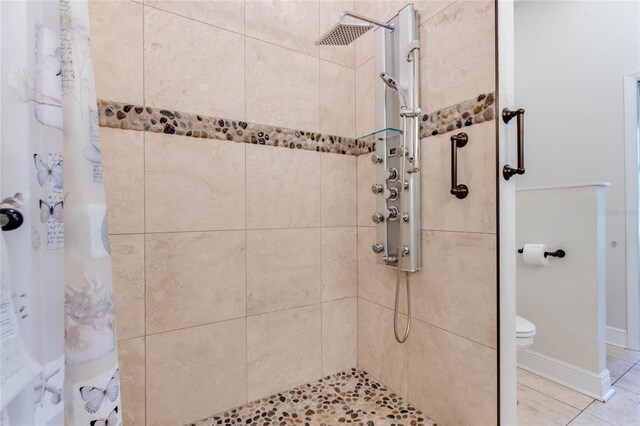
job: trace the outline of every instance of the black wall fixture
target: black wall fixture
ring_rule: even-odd
[[[468,139],[468,134],[462,132],[450,137],[451,143],[451,186],[450,193],[460,199],[466,198],[469,193],[468,187],[464,184],[457,184],[457,171],[458,167],[457,162],[457,149],[466,146]]]
[[[509,110],[508,108],[504,108],[502,112],[502,118],[504,122],[508,124],[512,118],[517,117],[517,167],[514,168],[507,164],[503,168],[503,175],[505,180],[509,180],[514,174],[521,175],[525,173],[524,160],[524,116],[525,110],[521,108],[514,110]]]
[[[18,210],[11,208],[2,208],[0,211],[0,222],[2,231],[9,231],[17,229],[23,223],[24,219],[22,214]]]

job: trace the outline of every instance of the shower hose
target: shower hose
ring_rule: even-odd
[[[402,215],[405,172],[406,152],[406,130],[403,136],[402,156],[400,176],[401,180],[398,193],[398,202],[401,212],[399,231],[399,244],[397,250],[397,264],[396,285],[394,311],[394,332],[396,340],[400,343],[404,343],[409,336],[411,324],[411,306],[410,283],[410,271],[405,271],[406,281],[407,305],[407,314],[408,314],[406,326],[403,334],[401,337],[398,328],[399,304],[400,296],[400,290],[402,257],[404,257],[402,223],[403,219]],[[404,117],[405,129],[407,128],[407,117]]]

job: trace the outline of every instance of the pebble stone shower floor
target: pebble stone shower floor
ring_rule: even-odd
[[[291,425],[322,426],[342,425],[383,426],[438,426],[423,414],[365,372],[359,369],[353,368],[321,379],[321,380],[296,387],[215,415],[188,425],[191,426],[244,425],[279,426]]]

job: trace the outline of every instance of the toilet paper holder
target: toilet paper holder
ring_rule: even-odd
[[[545,258],[549,256],[554,257],[560,258],[564,258],[566,256],[566,252],[562,249],[558,249],[552,252],[545,252],[544,255]],[[523,248],[521,248],[517,250],[521,255],[523,252]]]

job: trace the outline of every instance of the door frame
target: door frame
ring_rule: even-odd
[[[639,149],[640,137],[639,133],[640,71],[625,74],[623,87],[624,93],[624,123],[625,145],[626,203],[625,225],[626,229],[626,270],[627,302],[627,347],[634,350],[640,350],[640,239],[639,233],[640,229],[639,192],[640,188],[639,177]]]
[[[496,121],[496,162],[498,237],[498,253],[497,260],[499,297],[498,320],[499,337],[499,425],[515,425],[517,421],[517,369],[516,330],[516,204],[515,179],[505,180],[502,176],[502,166],[512,162],[516,157],[516,136],[514,126],[507,126],[501,118],[500,112],[503,107],[513,108],[515,100],[515,79],[514,0],[496,1]]]

